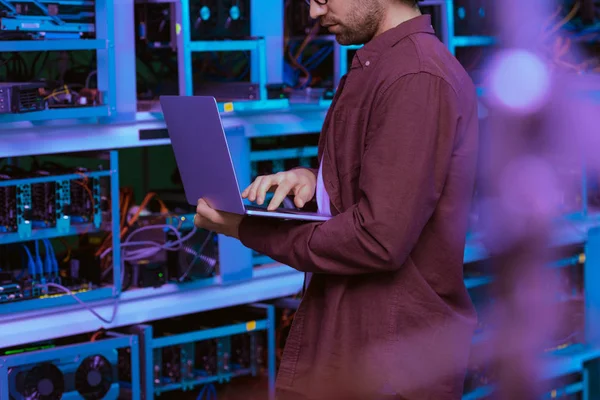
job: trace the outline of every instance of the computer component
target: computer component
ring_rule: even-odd
[[[0,232],[13,232],[17,230],[17,186],[0,186]],[[17,178],[13,171],[11,171],[6,168],[2,168],[0,171],[0,182],[7,183],[11,180]]]
[[[258,84],[249,82],[229,82],[225,83],[209,82],[199,82],[194,89],[195,95],[202,96],[211,96],[216,98],[218,102],[244,101],[245,100],[258,100],[260,96]]]
[[[189,280],[203,279],[213,276],[218,270],[219,253],[218,250],[218,236],[206,230],[200,230],[183,244],[181,250],[169,252],[167,256],[168,273],[171,280],[182,282]],[[176,240],[174,235],[171,231],[168,235],[168,240]],[[186,235],[184,230],[183,235]]]
[[[53,227],[56,223],[56,186],[56,182],[52,181],[36,183],[31,185],[31,200],[32,220],[37,222],[44,227]],[[49,171],[42,169],[38,169],[31,172],[33,176],[42,177],[48,177],[52,175]]]
[[[102,202],[102,192],[108,184],[107,178],[109,171],[91,171],[84,168],[70,168],[57,164],[45,163],[41,165],[35,165],[29,170],[24,170],[10,165],[4,166],[0,172],[0,200],[6,206],[0,214],[0,232],[15,232],[15,227],[25,240],[33,229],[54,228],[64,231],[68,230],[69,224],[85,224],[90,223],[99,228],[102,218],[102,212],[107,210],[107,204]]]
[[[64,165],[51,162],[45,156],[14,158],[0,169],[0,217],[0,315],[43,309],[71,303],[73,295],[84,302],[91,298],[111,297],[113,292],[110,279],[114,274],[115,267],[109,269],[110,258],[101,260],[95,254],[112,219],[106,198],[112,174],[117,172],[110,169],[104,153],[80,154],[82,159],[63,158]],[[80,163],[97,166],[93,170],[71,167]],[[79,204],[88,204],[82,213]],[[82,188],[79,194],[75,188]],[[103,268],[109,272],[103,274]]]
[[[45,102],[43,97],[41,94],[45,85],[44,83],[11,83],[5,82],[0,84],[0,114],[13,113],[21,113],[44,110],[45,106]]]
[[[206,40],[235,39],[241,39],[250,37],[250,0],[192,0],[190,3],[190,25],[192,28],[191,37],[193,41]]]
[[[0,370],[0,399],[28,399],[38,399],[42,400],[57,399],[69,400],[82,399],[91,399],[116,400],[128,395],[139,400],[139,389],[128,389],[138,387],[140,382],[130,381],[123,385],[118,373],[118,349],[136,347],[134,354],[137,354],[137,342],[136,337],[108,332],[101,339],[96,334],[91,340],[85,335],[36,344],[26,345],[21,347],[1,350],[4,368]],[[138,365],[135,359],[131,367],[136,369],[138,373],[129,375],[139,377]]]
[[[95,1],[87,1],[73,2],[61,0],[53,1],[20,1],[8,0],[0,3],[0,31],[11,32],[42,32],[46,35],[61,34],[73,34],[89,36],[95,32]]]
[[[173,45],[173,40],[171,23],[174,17],[174,8],[171,3],[155,2],[138,2],[135,2],[135,21],[137,29],[137,34],[136,38],[138,42],[138,46],[143,45],[150,48],[167,48]]]
[[[0,3],[0,38],[4,35],[17,33],[25,37],[34,38],[46,37],[51,38],[68,38],[93,37],[96,29],[95,22],[95,2],[91,1],[72,2],[66,1],[52,1],[40,1],[23,2],[11,1],[4,1]]]
[[[268,349],[269,337],[274,338],[274,307],[269,305],[255,304],[251,306],[241,306],[177,317],[167,320],[126,328],[127,332],[137,334],[144,350],[141,355],[141,370],[153,372],[151,376],[143,376],[142,388],[146,398],[181,389],[187,390],[213,382],[223,383],[239,377],[255,377],[263,375],[270,375],[269,399],[273,399],[275,364],[274,349]]]
[[[494,36],[497,32],[496,28],[497,24],[494,8],[498,5],[492,0],[454,0],[454,21],[455,25],[454,34],[457,36]]]

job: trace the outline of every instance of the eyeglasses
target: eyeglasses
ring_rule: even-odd
[[[323,6],[327,5],[328,1],[329,0],[312,0],[319,5]],[[311,0],[307,0],[305,0],[306,4],[310,6],[311,2]]]

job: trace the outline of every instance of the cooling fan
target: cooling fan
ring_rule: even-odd
[[[16,367],[11,369],[9,373],[9,391],[11,400],[115,400],[119,398],[120,387],[117,377],[117,351],[104,354],[82,355],[83,359],[80,363],[73,358],[67,360],[53,360],[53,363],[46,363]]]
[[[83,360],[77,369],[75,375],[75,387],[78,393],[86,400],[96,400],[103,399],[110,390],[115,379],[114,374],[113,367],[109,361],[104,357],[100,355],[94,355],[88,357]]]
[[[64,377],[62,371],[54,365],[49,363],[46,363],[35,366],[28,370],[16,372],[16,388],[19,395],[13,394],[13,398],[27,400],[60,400],[64,392]]]
[[[181,281],[189,279],[200,279],[212,276],[215,273],[218,266],[218,247],[217,236],[208,231],[200,230],[183,244],[182,248],[177,252],[170,252],[169,256],[169,272],[171,277],[176,277]],[[173,236],[169,240],[176,240]]]

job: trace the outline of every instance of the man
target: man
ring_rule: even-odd
[[[434,34],[429,16],[423,16],[412,0],[312,0],[310,16],[321,19],[341,44],[367,43],[354,57],[350,71],[341,81],[323,126],[318,153],[320,170],[299,169],[257,178],[242,195],[262,205],[267,191],[276,189],[268,208],[277,208],[285,196],[292,195],[298,208],[315,199],[321,211],[334,215],[328,222],[309,223],[245,217],[214,211],[202,198],[198,203],[195,225],[239,238],[245,245],[295,269],[312,274],[288,338],[278,376],[278,399],[359,400],[382,399],[439,400],[460,398],[476,315],[463,282],[462,266],[468,214],[474,184],[478,143],[478,123],[475,88],[464,70]]]

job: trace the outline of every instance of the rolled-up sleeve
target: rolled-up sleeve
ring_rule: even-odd
[[[453,153],[457,125],[459,120],[456,94],[450,85],[441,78],[425,73],[416,73],[399,77],[382,88],[375,101],[367,132],[359,179],[359,198],[356,204],[325,222],[304,222],[245,217],[240,226],[240,239],[244,245],[303,272],[351,275],[400,269],[417,242],[423,229],[432,216],[442,192]]]

